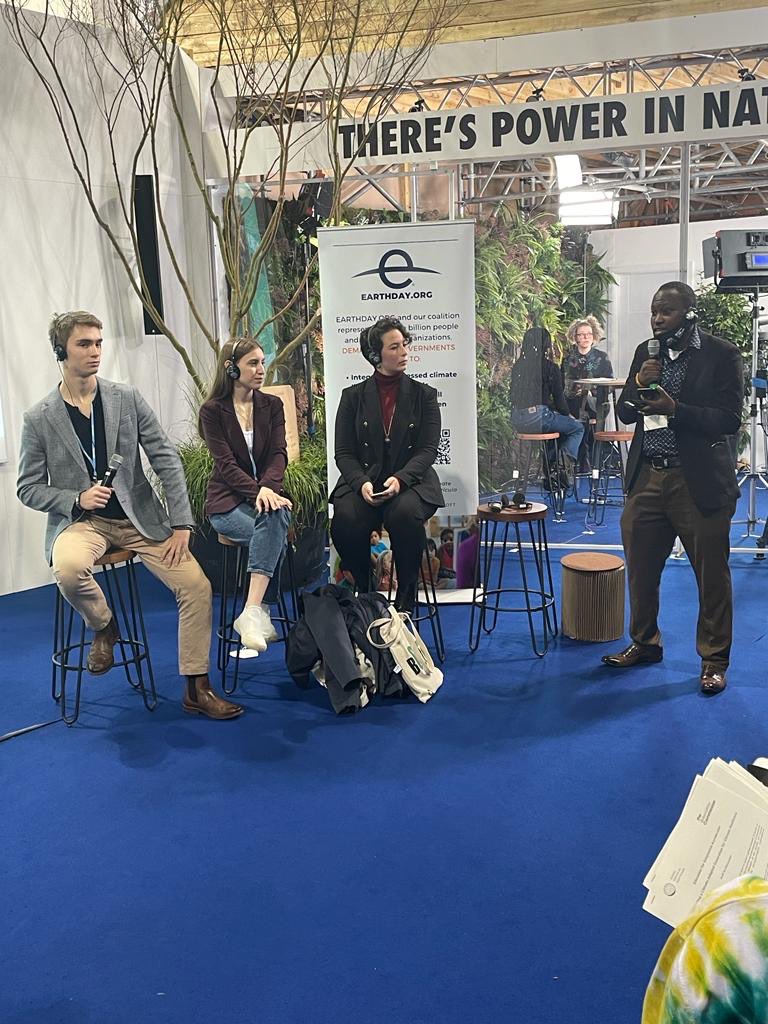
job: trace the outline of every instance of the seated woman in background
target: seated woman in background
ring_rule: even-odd
[[[569,345],[562,364],[566,400],[572,415],[581,418],[586,406],[593,414],[602,410],[598,407],[608,399],[605,389],[597,389],[597,393],[593,395],[588,385],[577,384],[576,380],[590,378],[613,378],[613,368],[606,352],[596,347],[597,343],[602,340],[603,334],[599,323],[593,315],[572,322],[567,329],[566,335]]]
[[[199,430],[213,456],[214,468],[208,485],[205,511],[215,531],[240,545],[248,546],[249,587],[244,609],[234,623],[244,645],[258,652],[266,650],[267,643],[277,639],[267,604],[262,603],[270,580],[277,571],[285,549],[292,502],[281,493],[287,460],[283,403],[278,397],[261,392],[265,376],[264,351],[253,338],[241,338],[222,345],[211,391],[199,414]]]
[[[444,503],[440,482],[433,467],[440,438],[441,418],[435,389],[406,375],[410,336],[403,323],[387,316],[360,333],[361,351],[375,372],[366,380],[343,390],[335,421],[335,461],[341,475],[329,498],[334,506],[330,535],[344,565],[352,570],[359,592],[369,591],[371,571],[370,535],[383,524],[391,540],[397,579],[396,608],[406,611],[413,610],[422,552],[425,544],[424,524]]]
[[[544,328],[532,327],[525,332],[519,357],[512,368],[510,394],[512,410],[512,422],[518,433],[560,433],[559,449],[572,464],[576,462],[584,430],[583,424],[570,414],[563,391],[561,372],[552,360],[552,343],[550,333]]]
[[[592,448],[591,432],[588,428],[589,420],[596,420],[598,429],[603,429],[608,402],[608,393],[605,387],[592,388],[576,381],[591,378],[613,378],[613,368],[606,352],[595,347],[604,335],[596,318],[591,315],[572,322],[567,329],[566,336],[570,346],[563,359],[562,368],[565,395],[570,414],[584,422],[586,431],[581,454],[585,457]]]

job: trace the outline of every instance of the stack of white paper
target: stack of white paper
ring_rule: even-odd
[[[648,892],[643,908],[674,928],[693,912],[704,894],[744,874],[752,874],[768,878],[768,789],[737,763],[713,758],[702,775],[697,775],[677,823],[643,881]]]

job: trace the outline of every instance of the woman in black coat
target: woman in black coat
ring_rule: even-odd
[[[440,482],[433,467],[440,439],[441,419],[436,390],[405,375],[410,337],[402,322],[387,316],[361,332],[360,342],[363,355],[374,366],[374,373],[366,380],[343,390],[335,421],[335,461],[341,476],[329,498],[335,506],[330,533],[344,568],[352,572],[359,592],[367,592],[370,585],[370,533],[384,525],[391,538],[398,581],[395,603],[400,610],[413,610],[424,539],[424,524],[444,503]]]

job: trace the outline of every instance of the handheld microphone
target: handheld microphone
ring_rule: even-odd
[[[656,360],[660,357],[661,344],[660,339],[655,336],[647,340],[647,347],[649,359]],[[657,378],[654,384],[660,382],[660,378]]]
[[[116,453],[111,456],[108,465],[108,469],[100,483],[101,486],[106,487],[111,487],[116,474],[123,462],[123,457]]]

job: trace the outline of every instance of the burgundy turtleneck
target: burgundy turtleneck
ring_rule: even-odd
[[[394,413],[399,388],[403,373],[387,376],[375,370],[374,377],[377,386],[383,423],[386,434],[390,429]]]

